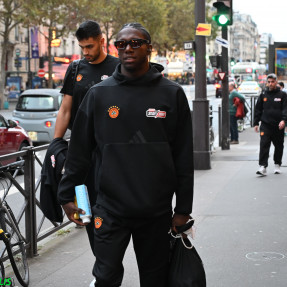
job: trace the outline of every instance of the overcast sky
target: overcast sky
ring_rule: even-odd
[[[233,0],[233,10],[242,14],[249,14],[254,22],[256,23],[259,33],[259,34],[266,33],[270,33],[273,35],[274,41],[279,42],[287,42],[287,1],[285,0]]]

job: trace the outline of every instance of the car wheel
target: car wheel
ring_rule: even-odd
[[[24,149],[22,148],[28,147],[28,144],[26,143],[22,143],[20,146],[19,151],[21,151]],[[19,169],[18,173],[19,175],[23,175],[24,173],[24,166],[21,166],[23,167]],[[17,161],[23,160],[23,157],[19,156],[21,157],[17,157]]]

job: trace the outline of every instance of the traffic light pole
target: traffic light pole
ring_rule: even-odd
[[[224,47],[222,47],[221,67],[223,72],[225,73],[225,77],[222,81],[222,140],[221,144],[222,150],[229,150],[230,148],[230,143],[229,139],[230,127],[229,106],[229,84],[228,77],[229,79],[228,62],[228,49]],[[228,27],[226,26],[222,26],[222,38],[228,40]]]
[[[30,34],[29,25],[27,29],[28,41],[28,51],[27,55],[28,67],[28,86],[25,88],[30,89],[32,88],[32,81],[31,64],[31,60],[30,56],[31,52],[30,41]]]
[[[196,170],[206,170],[211,168],[211,163],[209,145],[209,101],[207,100],[206,83],[206,61],[205,57],[206,51],[206,38],[203,36],[195,36],[195,53],[196,51],[195,62],[196,69],[195,72],[195,100],[193,100],[193,126],[194,148],[194,166]],[[200,23],[205,23],[205,1],[199,0],[195,0],[195,28]]]

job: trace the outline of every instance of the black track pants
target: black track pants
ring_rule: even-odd
[[[131,237],[132,237],[139,270],[140,282],[141,287],[167,287],[169,247],[169,237],[168,232],[171,225],[171,212],[162,216],[142,219],[116,217],[110,214],[100,206],[95,206],[93,209],[95,218],[99,216],[102,220],[102,224],[100,228],[94,230],[95,234],[94,239],[94,252],[96,257],[96,261],[93,270],[93,274],[96,278],[96,282],[95,286],[100,287],[116,287],[121,286],[124,270],[122,262],[127,247]]]
[[[272,127],[261,124],[260,129],[260,150],[259,161],[259,165],[267,167],[268,165],[268,160],[271,142],[272,142],[275,148],[274,151],[274,163],[280,165],[282,164],[282,160],[284,145],[284,129],[280,130],[279,129],[278,127]]]

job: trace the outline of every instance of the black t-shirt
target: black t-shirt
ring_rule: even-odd
[[[63,87],[61,90],[61,93],[73,96],[72,112],[69,127],[71,129],[78,109],[84,97],[89,89],[94,85],[102,81],[112,75],[116,67],[119,63],[119,59],[108,54],[104,61],[98,64],[91,64],[84,59],[80,60],[75,82],[74,80],[72,68],[72,62],[69,66],[66,72]]]

